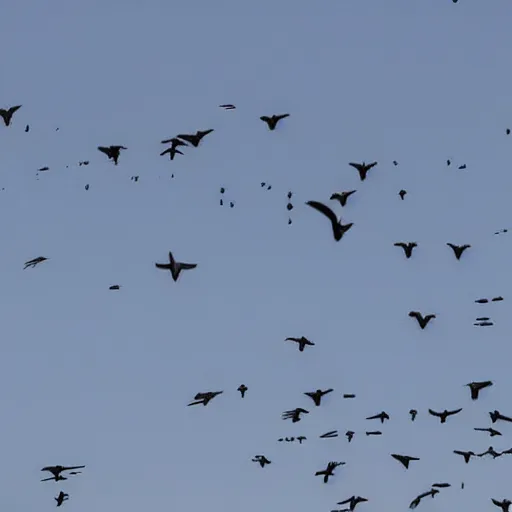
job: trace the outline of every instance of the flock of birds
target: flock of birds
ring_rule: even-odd
[[[169,155],[170,160],[184,153],[179,149],[191,146],[197,148],[205,137],[213,132],[213,129],[199,130],[194,134],[181,134],[161,141],[170,146],[160,153],[160,156]],[[334,239],[338,243],[355,224],[352,222],[344,223],[330,206],[317,200],[309,200],[305,204],[329,221]],[[178,281],[182,271],[196,269],[197,263],[177,261],[170,250],[167,262],[154,264],[157,269],[169,271],[174,282]],[[41,480],[60,482],[68,479],[63,473],[70,475],[80,474],[85,465],[71,466],[44,466],[41,471],[49,472],[52,476]],[[454,454],[461,456],[466,464],[474,457],[490,456],[494,459],[512,453],[512,448],[502,451],[497,451],[490,445],[486,451],[479,453],[469,450],[453,450]],[[441,490],[452,486],[448,482],[436,482],[431,484],[429,489],[413,498],[409,505],[411,509],[416,508],[425,497],[434,498]],[[223,394],[223,390],[197,392],[188,406],[200,405],[207,406],[216,397]],[[337,503],[341,507],[331,512],[353,512],[358,505],[366,502],[370,499],[359,496],[352,496]],[[342,461],[329,461],[325,468],[317,470],[313,475],[321,476],[324,483],[328,483],[329,479],[335,476],[335,469],[347,463]],[[112,160],[114,165],[118,165],[121,151],[128,149],[120,144],[119,145],[99,146],[98,150]],[[467,383],[473,401],[479,400],[481,391],[493,386],[493,381],[488,380]],[[299,407],[282,412],[282,419],[298,423],[310,412],[306,408]],[[369,177],[369,171],[378,166],[377,162],[363,163],[350,162],[349,165],[358,171],[360,181],[364,182]],[[438,411],[428,408],[428,414],[439,419],[440,425],[446,423],[449,418],[462,412],[462,407],[457,409]],[[418,311],[410,311],[409,316],[416,321],[423,331],[436,316],[434,313],[424,314]],[[303,393],[311,399],[315,407],[321,407],[323,397],[334,392],[334,388]],[[290,113],[260,117],[270,130],[274,131],[282,120],[288,118]],[[329,198],[344,208],[356,190],[334,192]],[[296,343],[299,351],[304,352],[306,347],[314,347],[315,343],[304,336],[289,337],[284,341]],[[391,452],[390,456],[409,470],[411,462],[420,461],[419,457]],[[6,109],[0,109],[0,114],[6,127],[10,127],[14,115],[22,106],[17,105]],[[407,259],[411,258],[418,245],[415,241],[401,241],[393,244],[402,249]],[[446,245],[452,250],[456,259],[460,260],[463,255],[472,246],[467,243],[459,245],[448,241]],[[498,422],[512,422],[512,418],[495,409],[488,414],[493,425]],[[499,499],[491,498],[491,502],[504,512],[508,512],[512,501],[506,498]],[[263,469],[272,462],[265,454],[259,454],[251,459]],[[490,437],[502,436],[501,432],[492,426],[487,427],[474,427],[475,431],[487,432]],[[378,420],[382,424],[390,420],[390,416],[385,410],[369,417],[365,420]],[[49,258],[40,256],[25,262],[24,269],[35,267]],[[69,499],[69,494],[61,490],[54,499],[58,508]],[[304,436],[279,438],[277,442],[292,442],[297,441],[301,444],[308,439]],[[494,325],[489,317],[477,317],[475,325],[488,326]],[[490,299],[481,298],[474,301],[479,304],[503,301],[503,297],[499,296]],[[332,430],[318,436],[324,439],[338,437],[338,430]],[[249,388],[245,384],[241,384],[237,389],[243,400]],[[381,430],[367,430],[363,433],[367,436],[379,436],[384,434]],[[344,434],[350,444],[357,433],[348,429]],[[419,413],[417,409],[409,409],[410,420],[414,422]],[[289,191],[287,208],[290,212],[294,207],[291,201],[293,193]],[[237,107],[232,104],[224,104],[219,106],[226,110],[233,110]],[[403,189],[398,192],[401,201],[405,199],[407,191]],[[357,395],[345,393],[342,398],[353,399]],[[111,285],[109,290],[119,290],[121,285]],[[260,186],[270,189],[272,185],[262,182]],[[496,235],[506,233],[507,229],[496,231]],[[83,161],[78,165],[88,165],[89,161]],[[225,188],[220,188],[221,197],[225,192]],[[47,171],[49,167],[42,167],[39,171]],[[506,134],[510,136],[510,129],[506,128]],[[234,207],[234,202],[230,200],[230,207]],[[451,161],[447,159],[446,164],[451,166]],[[30,127],[26,125],[25,132],[29,131]],[[222,197],[219,205],[225,204]],[[464,169],[466,165],[461,165],[458,169]],[[394,166],[398,165],[398,161],[393,161]],[[131,179],[138,181],[138,176]],[[290,217],[288,223],[293,223]]]

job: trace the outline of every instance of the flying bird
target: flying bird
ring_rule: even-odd
[[[46,466],[41,469],[41,471],[48,471],[54,476],[40,481],[57,480],[65,480],[68,479],[60,474],[65,471],[71,471],[79,469],[85,468],[85,465],[75,466],[67,466],[58,465],[54,466]]]
[[[512,503],[509,499],[504,499],[501,501],[499,501],[493,498],[491,498],[491,500],[493,503],[493,504],[502,509],[502,512],[509,512],[509,508]]]
[[[406,243],[402,242],[393,243],[395,247],[401,247],[404,251],[406,258],[408,259],[412,256],[412,252],[415,247],[417,247],[417,243],[413,242],[408,242]]]
[[[305,392],[304,394],[309,397],[313,400],[316,406],[320,406],[322,397],[327,394],[332,392],[334,390],[331,388],[324,391],[320,389],[318,389],[314,392]]]
[[[410,461],[417,461],[421,460],[419,458],[406,455],[395,454],[391,454],[392,457],[398,461],[408,470]]]
[[[109,288],[109,290],[120,290],[120,285],[111,285]]]
[[[271,464],[271,461],[267,459],[264,455],[257,455],[251,460],[254,462],[258,462],[263,469],[267,464]]]
[[[497,452],[491,445],[486,451],[476,455],[479,457],[482,457],[486,455],[491,455],[493,458],[494,459],[501,456],[502,454],[503,453]]]
[[[307,201],[306,204],[311,207],[323,214],[331,221],[332,228],[334,239],[339,242],[343,236],[353,225],[353,223],[343,225],[340,218],[340,221],[338,219],[333,211],[329,207],[322,203],[317,201]]]
[[[334,193],[330,196],[330,200],[335,200],[339,201],[340,205],[343,207],[345,206],[349,197],[356,192],[356,190],[352,190],[350,191],[346,191],[339,193]]]
[[[215,392],[203,392],[205,393],[200,392],[195,395],[194,399],[195,400],[188,404],[188,406],[203,404],[201,405],[205,406],[210,402],[214,398],[219,395],[223,393],[223,391],[217,391]]]
[[[236,106],[232,104],[223,104],[218,106],[221,108],[224,108],[226,110],[231,110],[236,109]]]
[[[214,131],[214,129],[210,129],[202,131],[198,131],[194,134],[181,134],[177,135],[177,138],[187,141],[195,147],[198,147],[199,144],[202,139],[207,135]]]
[[[410,317],[415,318],[418,322],[419,325],[422,330],[425,329],[429,322],[434,318],[436,318],[436,314],[429,314],[425,316],[423,316],[420,312],[416,311],[410,311],[408,315]]]
[[[306,410],[301,408],[297,408],[293,410],[285,411],[282,415],[282,419],[284,420],[288,419],[292,419],[292,422],[295,423],[301,420],[300,414],[309,414],[309,411]]]
[[[28,261],[24,263],[24,269],[28,268],[30,267],[35,268],[35,266],[44,261],[48,260],[48,258],[42,256]]]
[[[492,423],[494,423],[499,420],[508,422],[512,422],[512,418],[501,414],[498,410],[494,410],[493,412],[489,412],[489,414],[491,418]]]
[[[345,434],[346,438],[347,436],[348,442],[351,442],[352,439],[355,434],[355,432],[348,430]]]
[[[490,428],[477,428],[479,427],[473,429],[476,431],[479,431],[488,432],[490,436],[490,437],[499,436],[497,435],[501,436],[502,435],[501,432],[489,427]]]
[[[480,390],[493,385],[493,382],[489,380],[490,381],[472,382],[471,382],[465,385],[469,387],[471,392],[471,398],[472,400],[476,400],[478,399]]]
[[[460,259],[462,255],[465,250],[471,247],[471,245],[467,244],[460,246],[450,243],[445,244],[450,247],[453,251],[457,260],[461,260]]]
[[[455,410],[449,411],[445,409],[444,411],[440,412],[433,411],[432,409],[428,409],[429,413],[432,415],[440,418],[440,423],[445,423],[448,417],[459,413],[463,410],[460,408]]]
[[[337,462],[333,461],[328,463],[326,469],[319,471],[315,472],[315,476],[318,476],[323,475],[323,482],[328,484],[328,480],[330,476],[334,476],[334,468],[335,470],[338,466],[346,464],[344,463],[346,462]]]
[[[349,163],[349,165],[358,170],[361,181],[365,181],[368,171],[372,168],[377,165],[377,162],[372,162],[374,163],[367,164],[363,161],[362,163],[352,163],[354,162]]]
[[[2,118],[4,122],[5,126],[9,126],[11,123],[12,118],[15,112],[20,109],[22,105],[18,105],[5,109],[1,108],[0,111],[0,115]],[[27,131],[29,130],[24,130]]]
[[[469,463],[470,460],[472,456],[475,456],[475,453],[472,451],[464,451],[454,450],[453,453],[463,456],[464,460],[466,464]]]
[[[113,160],[115,165],[117,165],[121,150],[126,150],[127,148],[123,146],[119,145],[112,145],[107,147],[100,146],[99,145],[98,150],[106,155],[109,159]]]
[[[398,194],[403,201],[404,199],[404,198],[407,193],[407,191],[403,189],[401,189]]]
[[[343,501],[336,503],[340,505],[347,504],[349,504],[349,510],[352,512],[356,507],[359,503],[367,502],[369,500],[368,499],[358,496],[353,496]]]
[[[380,431],[367,431],[365,432],[366,436],[378,436],[382,435],[382,432]]]
[[[285,342],[286,341],[292,341],[298,343],[299,347],[299,351],[303,353],[305,346],[312,346],[316,345],[305,337],[303,336],[299,338],[292,337],[286,338]]]
[[[182,270],[188,270],[196,268],[198,264],[179,262],[174,259],[172,252],[169,252],[169,264],[155,263],[155,268],[166,270],[170,270],[172,277],[172,279],[176,282]]]
[[[410,509],[414,509],[419,505],[421,500],[426,497],[429,496],[433,497],[440,492],[438,489],[432,488],[431,490],[426,492],[419,495],[413,500],[411,502],[409,506]]]
[[[334,438],[338,437],[338,432],[337,430],[333,430],[325,433],[319,436],[319,438]]]
[[[248,389],[246,385],[245,387],[245,384],[241,384],[237,389],[240,393],[242,398],[244,398],[245,394],[245,393]]]
[[[66,502],[69,498],[69,494],[65,493],[62,491],[61,490],[58,496],[54,498],[57,503],[56,507],[57,506],[58,507],[62,505],[65,500]]]
[[[418,411],[414,409],[410,409],[409,413],[411,417],[411,421],[415,421],[415,419],[418,413]]]
[[[376,419],[380,419],[381,423],[384,423],[385,420],[389,420],[390,418],[388,414],[386,412],[382,411],[382,412],[376,415],[365,418],[368,420]]]
[[[274,131],[279,121],[290,116],[291,115],[287,113],[285,114],[268,116],[261,116],[260,119],[266,123],[267,123],[269,130]]]

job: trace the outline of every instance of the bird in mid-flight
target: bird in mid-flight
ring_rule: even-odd
[[[493,385],[493,382],[489,380],[490,381],[472,382],[471,382],[465,385],[466,386],[470,388],[472,401],[473,400],[477,400],[478,399],[480,390]]]
[[[339,242],[343,236],[353,225],[353,223],[343,225],[341,221],[336,216],[332,209],[320,202],[316,201],[307,201],[306,204],[311,207],[323,214],[331,221],[332,228],[334,239]]]
[[[366,418],[367,420],[380,419],[381,423],[384,423],[385,420],[389,420],[390,418],[390,416],[384,411],[382,411],[382,412],[376,415],[372,416]]]
[[[196,394],[193,401],[192,402],[188,404],[188,406],[197,405],[201,404],[205,406],[214,398],[219,395],[223,393],[223,391],[218,391],[214,392],[200,392]]]
[[[314,402],[316,406],[320,406],[322,397],[327,394],[332,392],[334,390],[331,388],[324,391],[320,389],[318,389],[314,392],[306,392],[304,393],[305,395],[310,397]]]
[[[349,503],[349,509],[350,511],[354,511],[354,510],[359,503],[367,502],[369,500],[368,499],[358,496],[353,496],[343,501],[336,503],[340,505],[346,504]]]
[[[42,256],[28,261],[24,263],[24,269],[28,268],[30,267],[35,268],[35,266],[44,261],[48,260],[48,258]]]
[[[474,429],[475,431],[479,431],[488,432],[491,438],[492,437],[500,435],[499,436],[503,435],[498,431],[490,427],[486,428],[482,428],[476,427]]]
[[[177,135],[177,138],[187,141],[195,147],[198,147],[199,144],[202,139],[207,135],[214,131],[214,129],[209,129],[203,131],[199,130],[194,134],[181,134]]]
[[[334,469],[341,465],[345,465],[345,462],[340,462],[330,461],[325,470],[317,471],[314,476],[319,476],[323,475],[323,481],[324,483],[328,483],[328,481],[329,477],[334,475]]]
[[[408,259],[412,256],[412,252],[415,247],[417,247],[417,243],[415,242],[406,242],[408,243],[402,242],[398,242],[393,244],[395,245],[393,246],[400,247],[404,250],[404,252],[407,259]]]
[[[410,312],[409,312],[408,316],[416,319],[417,320],[419,325],[422,330],[425,329],[429,322],[434,318],[436,318],[436,314],[429,314],[425,316],[423,316],[420,312],[416,311],[412,311]]]
[[[244,398],[245,394],[248,389],[248,387],[244,385],[246,384],[242,384],[238,387],[237,391],[239,391],[241,395],[242,398]]]
[[[362,163],[356,163],[352,162],[348,164],[358,170],[361,181],[365,181],[368,171],[372,168],[377,165],[377,162],[372,162],[374,163],[367,164],[363,161]]]
[[[85,468],[85,465],[75,466],[67,466],[58,465],[54,466],[46,466],[41,469],[41,471],[46,471],[50,472],[53,476],[52,477],[41,480],[42,481],[57,480],[55,481],[61,480],[65,480],[68,478],[61,475],[62,472],[67,471],[71,471],[79,469]],[[80,472],[75,472],[71,474],[79,473]]]
[[[470,460],[472,456],[475,456],[475,453],[472,451],[464,451],[454,450],[453,453],[463,456],[464,460],[466,464],[469,463]]]
[[[301,420],[300,414],[309,414],[309,411],[306,410],[301,408],[297,408],[293,410],[285,411],[282,415],[282,419],[284,420],[288,419],[292,419],[292,422],[295,423]]]
[[[58,496],[54,498],[57,503],[57,505],[55,506],[60,507],[63,503],[63,502],[68,500],[69,498],[69,494],[65,493],[62,491],[61,490]]]
[[[0,109],[0,116],[3,119],[5,126],[9,126],[11,122],[13,116],[16,111],[20,109],[22,105],[16,105],[18,106],[14,106],[7,109]]]
[[[444,411],[440,412],[433,411],[432,409],[428,409],[429,413],[432,415],[440,418],[440,423],[445,423],[448,417],[459,413],[463,410],[460,408],[455,410],[449,411],[445,409]]]
[[[352,190],[348,191],[344,191],[340,193],[334,193],[330,196],[330,200],[335,200],[339,201],[340,205],[343,207],[345,206],[349,197],[357,191],[355,190]]]
[[[445,244],[450,247],[453,251],[457,260],[461,260],[460,259],[462,255],[465,250],[471,247],[471,245],[467,244],[460,246],[450,243]]]
[[[99,145],[98,150],[106,155],[109,159],[113,160],[114,164],[117,165],[121,150],[126,150],[127,148],[123,146],[119,145],[112,145],[107,147],[100,146]]]
[[[491,500],[493,503],[493,504],[502,509],[502,512],[509,512],[509,508],[512,503],[509,499],[504,499],[501,501],[499,501],[493,498],[491,498]]]
[[[267,459],[264,455],[257,455],[251,460],[254,462],[258,462],[263,469],[267,464],[271,464],[271,461]]]
[[[261,116],[260,119],[266,123],[267,123],[269,130],[274,131],[279,121],[286,118],[290,116],[291,115],[287,113],[285,114],[276,115],[268,116]]]
[[[312,346],[316,345],[305,337],[303,336],[299,338],[292,337],[288,337],[285,341],[292,341],[298,343],[299,347],[299,351],[303,353],[305,346]]]
[[[421,460],[419,458],[406,455],[392,454],[391,455],[391,456],[402,464],[408,470],[410,461],[417,461]]]
[[[169,252],[169,264],[155,263],[156,268],[166,270],[170,270],[172,277],[172,279],[176,282],[182,270],[188,270],[196,268],[198,264],[179,262],[174,259],[172,252]]]

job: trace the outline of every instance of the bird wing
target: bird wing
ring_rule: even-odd
[[[111,152],[110,149],[111,148],[105,147],[100,146],[99,148],[98,146],[98,150],[110,157]]]
[[[407,244],[402,242],[398,242],[400,243],[394,243],[394,246],[403,248],[404,249],[408,248],[407,247]]]
[[[359,171],[360,171],[364,168],[363,167],[362,165],[358,163],[350,162],[349,165],[353,167]]]
[[[276,115],[275,117],[276,121],[276,122],[282,119],[286,118],[290,116],[291,115],[287,113],[287,114]]]
[[[446,414],[448,415],[454,415],[462,411],[462,408],[458,408],[460,409],[450,411]]]
[[[366,165],[366,169],[368,170],[372,168],[377,165],[377,162],[374,162]]]
[[[160,156],[164,156],[166,154],[171,152],[172,148],[168,148],[165,150],[161,153],[160,152]]]
[[[299,342],[301,340],[298,338],[289,337],[284,340],[287,341]]]
[[[8,111],[11,115],[15,113],[19,108],[21,108],[22,105],[16,105],[18,106],[14,106],[8,109]]]
[[[451,243],[447,243],[446,245],[450,247],[455,251],[458,247]]]
[[[268,123],[272,120],[267,116],[261,116],[260,119],[261,120],[267,123]]]
[[[85,465],[79,465],[81,466],[76,466],[64,467],[60,468],[62,472],[63,471],[68,471],[72,470],[85,468]]]
[[[332,209],[329,208],[329,207],[322,203],[317,201],[307,201],[306,204],[328,217],[332,224],[335,225],[339,222],[335,214]]]
[[[155,267],[160,269],[164,269],[169,270],[169,264],[167,264],[155,263]]]
[[[496,506],[500,506],[501,508],[501,502],[500,502],[497,500],[493,498],[491,498],[491,499],[494,505],[495,504]]]
[[[195,139],[196,138],[194,135],[186,134],[177,135],[177,138],[182,139],[188,142],[192,143]]]
[[[431,410],[433,409],[428,409],[428,411],[431,415],[439,417],[443,416],[442,415],[441,413]]]
[[[185,263],[181,263],[181,268],[185,270],[189,269],[193,269],[197,267],[197,264]]]

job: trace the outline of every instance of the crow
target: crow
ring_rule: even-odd
[[[0,111],[0,116],[3,119],[5,126],[9,126],[11,123],[12,118],[15,112],[20,109],[22,105],[18,105],[5,109],[1,108]],[[24,130],[27,131],[29,130]]]
[[[320,406],[322,397],[327,394],[332,392],[333,390],[334,389],[330,388],[324,391],[320,389],[318,389],[314,392],[308,392],[304,393],[305,395],[310,397],[314,402],[316,406]]]
[[[469,387],[471,392],[471,398],[472,400],[476,400],[478,399],[480,390],[493,385],[493,382],[489,380],[490,381],[471,382],[465,385]]]
[[[303,353],[305,346],[312,346],[316,345],[305,337],[303,336],[299,338],[292,337],[286,338],[285,341],[291,341],[295,342],[299,344],[299,351]]]
[[[358,170],[360,177],[361,181],[365,181],[368,171],[372,168],[377,165],[377,162],[372,162],[374,163],[367,164],[363,161],[360,165],[360,163],[354,163],[352,162],[348,164]]]
[[[341,206],[344,207],[346,204],[349,197],[356,192],[356,190],[352,190],[350,191],[346,191],[339,193],[333,193],[330,198],[330,200],[338,200]]]
[[[449,411],[445,409],[444,411],[440,412],[433,411],[432,409],[428,409],[429,413],[432,415],[440,418],[440,423],[445,423],[448,417],[459,413],[463,410],[460,408],[456,410]]]
[[[463,456],[466,464],[469,463],[471,457],[476,455],[475,454],[473,451],[464,451],[454,450],[453,453]]]
[[[269,130],[274,131],[279,121],[290,116],[291,115],[287,113],[285,114],[268,116],[261,116],[260,119],[266,123],[267,123]]]
[[[402,242],[398,242],[393,244],[395,245],[393,246],[400,247],[404,250],[406,258],[408,259],[412,256],[412,252],[415,247],[417,247],[417,243],[415,242],[406,242],[408,243]]]
[[[155,263],[155,268],[166,270],[170,270],[172,278],[176,283],[180,274],[182,270],[187,270],[196,268],[197,264],[179,262],[174,259],[172,252],[169,252],[169,264]]]
[[[341,219],[338,220],[334,212],[329,207],[322,203],[317,201],[307,201],[306,204],[311,207],[323,214],[331,221],[332,228],[334,239],[339,242],[343,236],[353,225],[353,223],[351,223],[344,225],[341,223]]]
[[[402,464],[408,470],[410,461],[417,461],[421,460],[419,458],[406,455],[392,454],[391,455],[391,456]]]
[[[423,316],[420,312],[416,311],[413,311],[409,312],[408,316],[414,318],[418,321],[419,325],[422,330],[426,328],[431,319],[436,318],[436,314],[429,314],[423,317]]]
[[[98,150],[107,155],[108,158],[114,161],[114,164],[117,165],[121,150],[126,150],[127,148],[123,146],[119,145],[113,145],[106,147],[100,146],[99,145]]]
[[[461,257],[463,252],[467,249],[471,247],[471,245],[467,244],[460,246],[455,245],[451,243],[447,243],[446,245],[450,247],[453,251],[457,260],[460,260]]]

